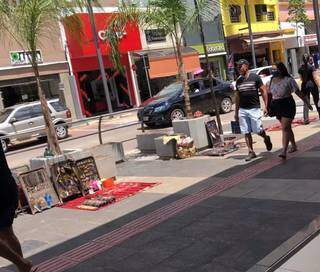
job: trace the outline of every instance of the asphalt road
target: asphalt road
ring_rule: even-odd
[[[136,147],[136,139],[137,130],[141,127],[138,125],[131,125],[137,121],[135,112],[122,118],[107,120],[103,123],[103,129],[113,129],[120,126],[128,125],[127,127],[113,130],[103,133],[103,142],[123,142],[125,151],[126,153],[135,149]],[[92,147],[99,144],[99,140],[98,135],[91,135],[98,131],[97,126],[97,122],[93,122],[85,126],[74,128],[70,130],[71,137],[67,141],[63,141],[61,144],[62,149],[83,149]],[[43,155],[45,146],[45,142],[33,141],[28,143],[17,146],[11,149],[11,151],[7,153],[7,157],[10,167],[12,168],[27,164],[31,158]],[[224,133],[230,132],[230,122],[234,117],[234,110],[228,114],[221,115],[221,119],[223,124]],[[267,127],[278,122],[273,118],[264,118],[264,126]],[[297,117],[302,117],[302,104],[298,103]]]

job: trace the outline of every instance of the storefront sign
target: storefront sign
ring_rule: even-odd
[[[11,51],[10,54],[11,65],[23,65],[30,64],[31,54],[31,52],[29,51]],[[36,54],[37,62],[39,63],[43,62],[41,52],[40,50],[37,50]]]
[[[316,46],[318,44],[317,39],[317,35],[315,34],[311,34],[309,35],[305,35],[304,38],[304,46]]]
[[[225,52],[225,47],[224,43],[208,43],[210,44],[206,44],[208,54],[220,53]],[[204,54],[204,50],[202,45],[198,45],[194,46],[190,46],[199,52],[199,54]]]
[[[98,31],[98,36],[102,41],[106,41],[107,40],[106,31],[107,30],[100,30],[102,31]],[[120,31],[122,32],[116,32],[116,34],[118,38],[118,39],[122,39],[123,37],[127,35],[128,34],[124,31]]]
[[[145,30],[145,34],[147,43],[160,42],[166,42],[166,34],[164,29],[147,29],[149,30]]]

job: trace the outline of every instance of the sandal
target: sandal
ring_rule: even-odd
[[[284,160],[286,160],[286,155],[284,154],[279,154],[278,157]]]
[[[298,151],[298,148],[296,147],[291,147],[288,152],[289,153],[293,153]]]

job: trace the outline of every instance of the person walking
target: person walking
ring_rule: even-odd
[[[308,102],[310,105],[310,94],[312,95],[315,106],[318,112],[320,119],[320,108],[318,104],[319,102],[319,91],[318,89],[320,85],[319,79],[317,75],[317,73],[314,67],[309,63],[310,57],[307,53],[303,55],[303,63],[298,72],[302,81],[301,90],[305,97],[306,97],[303,110],[304,122],[306,125],[310,123],[309,118],[309,111]]]
[[[1,173],[0,188],[0,256],[10,261],[17,266],[19,272],[26,272],[37,271],[31,267],[33,267],[31,262],[23,257],[23,255],[20,243],[18,239],[14,233],[12,226],[18,204],[18,191],[16,183],[12,175],[7,163],[2,147],[0,145],[0,169]]]
[[[296,93],[297,96],[301,98],[303,102],[307,104],[308,108],[312,110],[312,107],[302,92],[301,92],[297,83],[291,76],[288,71],[287,68],[283,62],[277,62],[272,68],[272,77],[270,81],[267,85],[268,91],[272,96],[272,98],[269,107],[269,116],[275,116],[280,121],[282,129],[282,140],[283,148],[281,154],[278,156],[283,159],[286,159],[289,142],[291,143],[291,147],[288,152],[292,153],[298,150],[294,135],[292,128],[292,122],[295,116],[296,112],[296,104],[294,99],[291,93]]]
[[[261,92],[264,102],[265,106],[263,110],[264,115],[267,115],[268,97],[267,90],[261,79],[258,75],[249,72],[249,61],[243,59],[238,62],[238,68],[240,75],[236,82],[236,87],[235,120],[239,122],[241,131],[241,133],[245,135],[246,144],[248,148],[249,153],[245,160],[250,161],[257,157],[253,149],[253,144],[252,133],[256,133],[264,139],[264,142],[268,151],[272,151],[272,143],[270,137],[266,133],[263,128],[262,123],[262,118],[260,101],[259,96],[259,91]]]

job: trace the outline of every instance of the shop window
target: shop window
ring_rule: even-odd
[[[275,15],[274,6],[273,6],[269,8],[267,14],[267,20],[270,21],[275,21]]]
[[[231,23],[237,23],[241,22],[241,6],[237,5],[230,5],[229,11],[230,15],[230,19]]]
[[[257,22],[261,21],[265,21],[266,20],[267,12],[267,5],[259,4],[260,5],[255,5],[256,19]]]
[[[31,107],[26,107],[21,109],[20,109],[15,113],[14,117],[15,117],[17,121],[21,121],[31,118]]]

